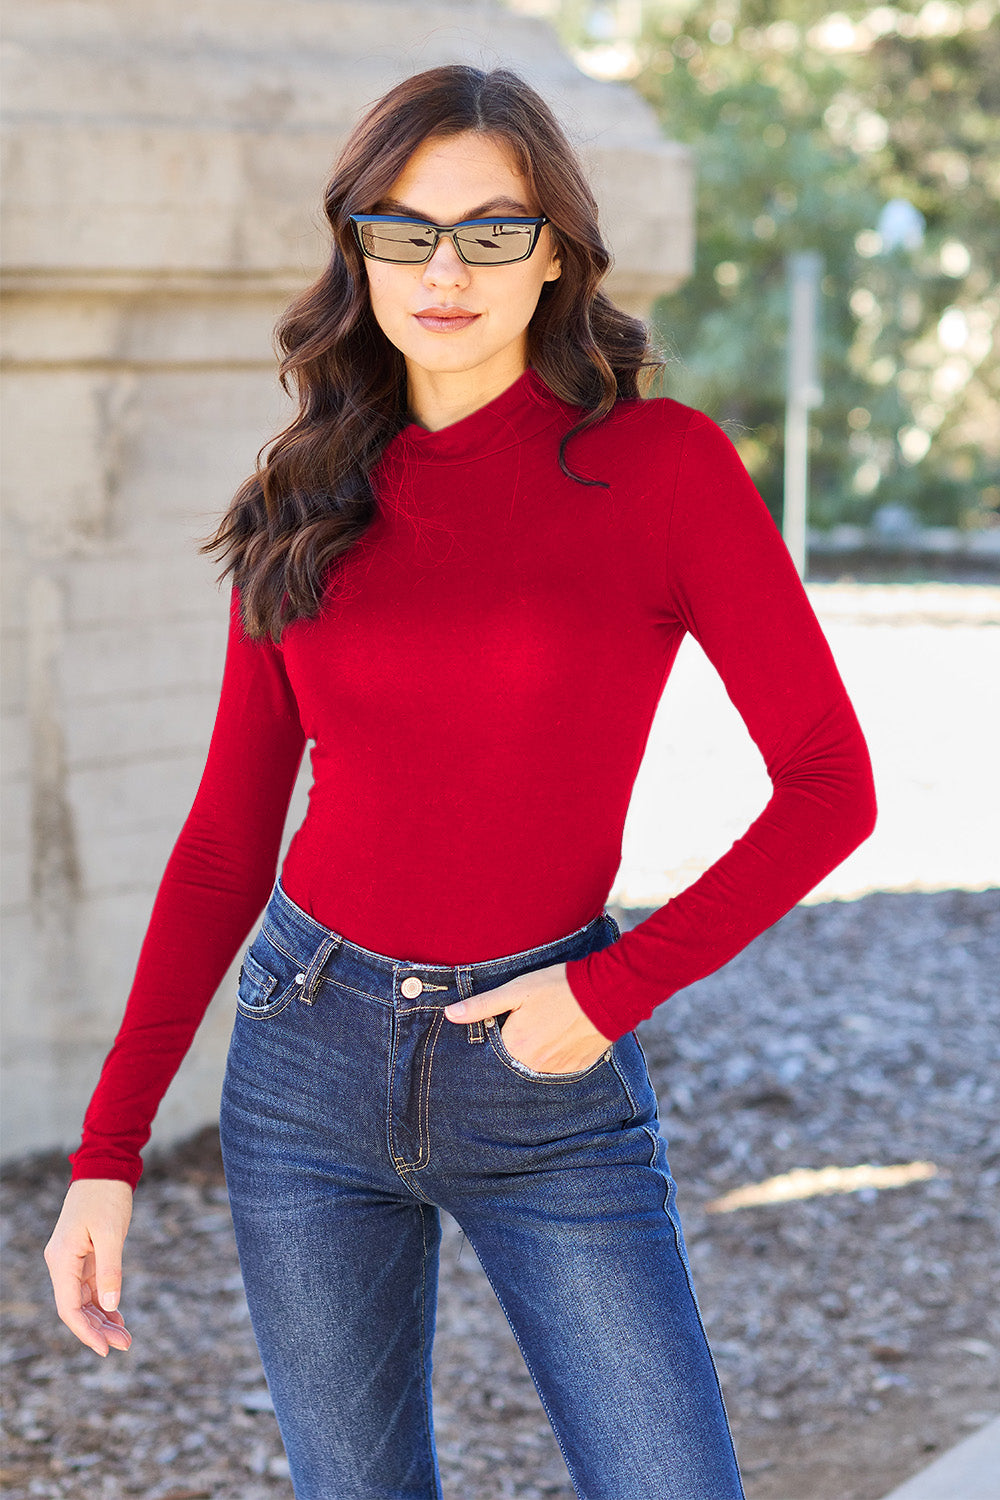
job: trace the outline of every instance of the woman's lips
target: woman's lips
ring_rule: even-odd
[[[435,331],[453,332],[468,327],[480,316],[464,309],[445,309],[427,308],[414,314],[415,319],[422,327]]]

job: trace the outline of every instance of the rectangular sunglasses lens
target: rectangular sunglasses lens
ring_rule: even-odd
[[[366,253],[375,257],[396,262],[421,262],[429,257],[434,237],[413,223],[382,223],[369,221],[361,223],[360,229],[362,244]]]
[[[478,225],[459,230],[456,235],[462,254],[469,262],[477,264],[498,264],[523,258],[528,253],[535,227],[529,224],[506,224],[498,223]]]

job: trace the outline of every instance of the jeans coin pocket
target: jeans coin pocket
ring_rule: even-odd
[[[294,984],[279,991],[279,979],[262,966],[249,949],[243,960],[240,972],[237,996],[237,1009],[244,1016],[254,1019],[265,1019],[278,1013],[290,1003],[294,993]]]

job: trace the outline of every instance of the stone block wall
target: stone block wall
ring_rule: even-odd
[[[318,201],[331,161],[356,115],[398,77],[444,60],[513,65],[559,108],[593,170],[617,262],[611,292],[640,313],[690,269],[692,212],[689,162],[629,91],[579,74],[543,25],[475,0],[419,6],[390,1],[286,0],[280,7],[253,0],[152,0],[138,7],[129,0],[9,0],[6,18],[3,259],[3,954],[4,1030],[3,1149],[7,1154],[74,1144],[83,1110],[120,1016],[159,877],[198,784],[214,713],[224,646],[227,595],[196,548],[287,412],[275,376],[270,334],[279,311],[322,262]],[[193,1130],[214,1114],[230,1018],[232,974],[159,1114],[154,1141]],[[298,788],[288,826],[302,816],[304,787]]]

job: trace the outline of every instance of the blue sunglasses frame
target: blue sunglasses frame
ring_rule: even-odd
[[[497,216],[471,219],[452,225],[436,225],[404,215],[353,214],[348,216],[358,245],[363,255],[368,258],[394,264],[425,264],[434,256],[441,236],[449,237],[460,259],[466,264],[473,266],[513,264],[528,259],[536,248],[542,226],[550,222],[546,216]],[[475,227],[497,225],[530,226],[534,229],[528,248],[522,253],[505,260],[482,261],[469,259],[456,236],[458,231]],[[362,231],[366,224],[409,224],[434,237],[426,255],[415,257],[399,258],[373,254],[365,247]]]

